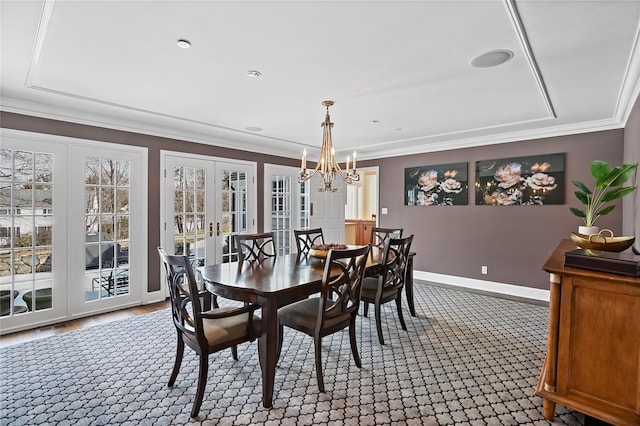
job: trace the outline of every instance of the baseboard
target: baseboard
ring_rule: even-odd
[[[441,274],[429,272],[414,270],[414,279],[417,279],[459,287],[521,298],[548,302],[550,297],[550,292],[547,290],[494,282]]]

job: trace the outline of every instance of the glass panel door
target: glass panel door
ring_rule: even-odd
[[[191,260],[196,273],[199,266],[215,262],[215,244],[213,232],[214,210],[214,200],[213,193],[215,170],[215,162],[208,160],[179,156],[167,156],[165,158],[165,174],[163,194],[165,194],[164,209],[164,220],[166,231],[163,245],[166,251],[178,255],[187,255]]]
[[[237,261],[237,253],[233,236],[237,234],[255,232],[256,227],[255,220],[255,206],[252,206],[252,201],[256,197],[249,198],[249,190],[253,192],[254,184],[254,179],[251,166],[239,164],[223,163],[216,163],[217,172],[216,195],[219,201],[217,205],[216,232],[219,250],[218,261],[224,263]]]
[[[291,177],[289,176],[271,175],[272,188],[271,201],[271,229],[274,234],[274,239],[276,250],[278,255],[291,253],[292,233],[292,205],[293,203]]]
[[[53,259],[53,204],[54,198],[53,183],[53,162],[54,158],[53,153],[13,149],[0,149],[0,298],[2,302],[0,316],[7,317],[51,309],[54,290],[52,265]]]
[[[145,149],[102,143],[98,145],[85,145],[74,147],[70,151],[70,163],[74,165],[68,172],[71,199],[75,200],[69,204],[69,233],[71,258],[69,264],[71,294],[69,298],[71,317],[109,311],[141,303],[147,287],[147,184],[146,153]]]
[[[29,133],[3,129],[0,153],[0,331],[4,333],[30,328],[64,317],[67,313],[67,270],[66,229],[67,215],[64,207],[67,193],[65,171],[67,167],[67,150],[65,146],[40,140]]]
[[[163,244],[167,251],[190,256],[193,260],[193,267],[237,260],[233,237],[237,233],[255,232],[255,193],[253,186],[255,165],[219,162],[216,158],[200,156],[188,156],[178,153],[163,153],[165,174],[163,194],[164,229]]]
[[[297,178],[300,169],[296,168],[269,164],[265,164],[265,203],[270,201],[270,210],[265,209],[265,230],[274,232],[277,254],[288,254],[296,251],[293,229],[305,229],[309,227],[309,182],[298,183]]]

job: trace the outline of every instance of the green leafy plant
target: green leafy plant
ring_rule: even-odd
[[[614,209],[615,205],[607,203],[631,193],[637,188],[633,186],[624,187],[622,186],[632,175],[637,168],[639,164],[623,164],[610,169],[607,162],[595,160],[591,164],[591,173],[595,180],[595,186],[592,191],[582,182],[574,180],[570,181],[580,190],[575,192],[577,198],[585,207],[584,211],[570,206],[570,211],[577,217],[583,218],[586,226],[593,226],[598,217],[608,214]]]

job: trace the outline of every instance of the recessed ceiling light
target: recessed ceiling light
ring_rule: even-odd
[[[252,132],[258,132],[263,130],[262,128],[253,126],[249,126],[251,127],[245,127],[244,130]]]
[[[372,120],[371,119],[370,124],[378,124],[379,122],[379,120]]]
[[[512,51],[506,50],[496,50],[487,52],[476,57],[471,60],[471,65],[474,67],[483,68],[494,67],[502,64],[510,60],[514,55]]]
[[[263,74],[259,71],[255,70],[250,70],[246,72],[247,76],[254,78],[257,78],[261,76]]]
[[[181,48],[186,49],[190,48],[191,44],[188,40],[182,39],[181,39],[177,41],[177,46]]]

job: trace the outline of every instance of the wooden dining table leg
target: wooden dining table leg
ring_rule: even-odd
[[[272,407],[275,373],[277,361],[279,337],[278,335],[279,331],[277,312],[277,302],[270,297],[261,304],[262,310],[262,333],[258,343],[259,357],[262,373],[263,407],[268,408]]]
[[[405,291],[407,299],[407,303],[410,311],[411,316],[417,317],[414,303],[413,284],[413,258],[415,254],[411,253],[408,258],[407,268],[405,280]]]

